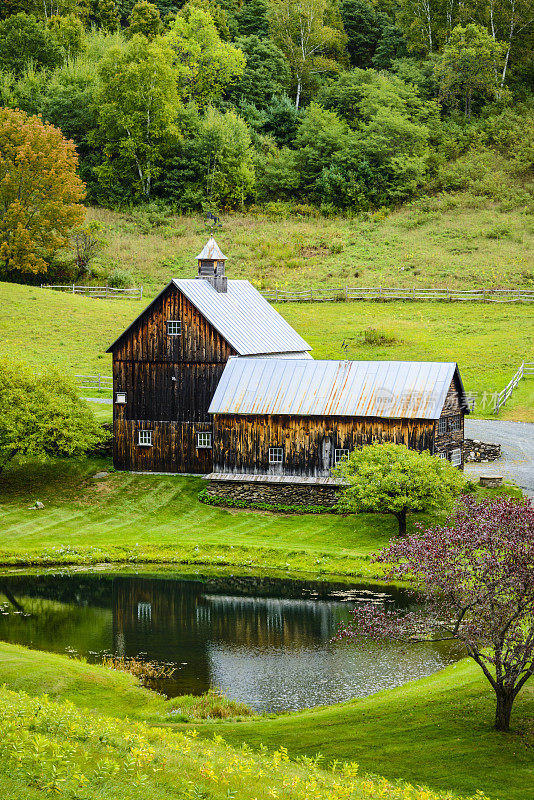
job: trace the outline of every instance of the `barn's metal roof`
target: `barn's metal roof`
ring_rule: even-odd
[[[217,292],[207,280],[199,279],[173,279],[108,348],[106,352],[113,352],[115,347],[154,303],[173,285],[177,287],[237,352],[240,356],[255,356],[312,359],[308,352],[312,348],[264,298],[247,280],[228,280],[226,292]]]
[[[356,416],[417,419],[439,419],[452,378],[457,373],[462,405],[466,408],[464,393],[456,363],[381,361],[331,361],[240,358],[232,357],[228,361],[209,408],[209,413],[262,415],[275,414],[306,416]]]
[[[236,351],[239,355],[284,354],[307,351],[312,348],[263,297],[247,280],[228,280],[227,292],[218,292],[208,281],[200,279],[173,279],[175,285]]]
[[[197,260],[228,260],[226,256],[223,254],[213,236],[210,236],[208,241],[200,253],[196,257]]]

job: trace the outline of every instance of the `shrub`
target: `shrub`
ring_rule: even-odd
[[[253,710],[245,704],[228,699],[219,689],[211,689],[207,692],[199,696],[187,695],[178,696],[170,702],[172,709],[170,713],[173,722],[185,722],[214,719],[234,719],[240,717],[253,716]]]
[[[126,270],[118,268],[116,268],[107,276],[107,283],[110,287],[117,288],[130,288],[134,283],[132,274]]]
[[[389,346],[398,342],[397,338],[394,334],[387,331],[370,327],[363,331],[362,338],[364,344],[372,346]]]
[[[495,225],[485,233],[486,238],[491,239],[497,240],[508,237],[512,237],[512,232],[510,228],[507,224],[503,223],[499,223]]]
[[[198,498],[200,502],[213,506],[244,509],[248,509],[270,511],[280,513],[296,513],[301,514],[308,513],[312,514],[325,513],[337,513],[335,507],[326,506],[288,505],[280,503],[273,503],[251,502],[230,498],[210,495],[205,488],[199,493]]]

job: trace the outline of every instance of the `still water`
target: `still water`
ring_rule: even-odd
[[[431,673],[461,657],[456,649],[445,643],[405,646],[394,642],[382,644],[363,642],[358,645],[330,642],[339,622],[347,619],[350,609],[360,602],[372,602],[394,607],[413,607],[413,600],[404,592],[360,585],[353,587],[249,578],[182,579],[147,575],[88,575],[79,573],[0,577],[0,639],[58,653],[76,653],[98,663],[104,653],[170,663],[176,667],[171,679],[162,680],[156,688],[170,697],[185,693],[198,694],[216,686],[231,698],[245,702],[258,711],[282,711],[333,703],[379,691]]]

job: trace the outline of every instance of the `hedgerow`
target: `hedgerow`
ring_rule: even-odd
[[[271,511],[281,513],[315,514],[328,513],[339,513],[335,507],[320,505],[306,505],[275,503],[251,502],[237,499],[208,494],[207,490],[203,489],[198,495],[199,501],[208,505],[233,508]]]

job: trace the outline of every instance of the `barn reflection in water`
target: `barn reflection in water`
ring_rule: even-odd
[[[121,575],[107,576],[76,575],[10,576],[1,590],[8,613],[0,616],[0,638],[59,653],[71,648],[97,662],[103,651],[176,665],[173,677],[161,680],[156,688],[169,696],[187,693],[199,694],[214,686],[260,710],[281,710],[334,702],[370,693],[434,671],[458,656],[443,643],[408,651],[397,644],[364,643],[358,647],[330,643],[338,623],[347,617],[354,604],[362,600],[406,606],[411,600],[400,592],[378,592],[363,586],[351,589],[341,586],[260,579],[214,578],[207,581]]]

